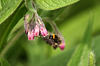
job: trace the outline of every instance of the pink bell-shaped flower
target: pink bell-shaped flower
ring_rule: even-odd
[[[28,32],[28,40],[34,40],[34,33],[30,32]]]
[[[62,44],[59,46],[61,50],[64,50],[65,46],[65,42],[63,41],[62,40]]]
[[[44,37],[48,35],[46,28],[42,26],[40,26],[40,30],[42,37]]]
[[[36,24],[34,28],[34,36],[38,37],[39,35],[39,26],[37,22],[36,23]]]

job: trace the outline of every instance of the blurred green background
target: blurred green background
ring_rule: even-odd
[[[5,30],[7,27],[5,26],[9,26],[13,25],[14,28],[11,30],[8,29],[8,32],[10,32],[5,34],[8,36],[5,40],[7,41],[3,42],[3,46],[4,48],[2,49],[1,56],[3,56],[11,66],[67,66],[67,65],[73,54],[76,48],[80,43],[81,42],[84,35],[84,33],[88,25],[88,21],[90,17],[90,13],[92,10],[94,19],[93,22],[92,40],[92,50],[95,56],[95,64],[96,66],[100,66],[100,31],[100,0],[80,0],[80,1],[74,4],[60,8],[55,10],[49,11],[43,10],[38,8],[38,6],[37,5],[38,11],[39,17],[40,15],[42,19],[49,17],[50,18],[57,24],[59,30],[62,34],[65,40],[65,45],[66,43],[65,50],[63,51],[61,51],[60,48],[58,48],[55,50],[49,45],[45,43],[41,37],[40,37],[37,39],[36,37],[34,41],[29,41],[27,37],[24,32],[24,17],[19,17],[18,14],[19,16],[22,12],[20,11],[17,13],[20,8],[24,3],[25,2],[22,2],[14,13],[10,16],[0,25],[0,30],[1,34],[0,36],[2,36],[5,31]],[[44,20],[43,20],[48,31],[52,32],[52,27]],[[20,9],[25,13],[23,14],[21,15],[24,16],[27,12],[28,11],[26,7],[24,5],[24,7]],[[15,22],[16,23],[9,24],[10,21],[15,19]],[[21,20],[17,20],[16,18],[12,19],[15,15],[15,16]],[[5,29],[4,27],[3,28],[2,25],[6,27]],[[16,16],[16,12],[17,14]]]

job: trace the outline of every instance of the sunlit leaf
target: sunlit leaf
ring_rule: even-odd
[[[67,6],[71,4],[75,3],[80,0],[35,0],[36,3],[41,9],[46,10],[54,10],[62,7]]]
[[[0,11],[0,24],[12,14],[21,2],[23,0],[0,0],[2,5],[2,9]]]

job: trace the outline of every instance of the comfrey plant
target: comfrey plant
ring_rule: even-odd
[[[36,4],[32,3],[33,5],[31,9],[29,9],[31,13],[32,11],[32,16],[28,15],[30,14],[26,15],[25,14],[24,20],[25,34],[27,34],[28,38],[28,40],[34,40],[34,37],[40,37],[40,33],[41,35],[44,40],[45,41],[49,44],[55,49],[58,47],[62,50],[64,50],[65,46],[65,43],[64,39],[58,30],[55,24],[53,23],[55,22],[50,21],[52,22],[49,22],[54,29],[54,33],[49,33],[46,28],[43,21],[42,20],[40,16],[39,16],[35,7],[35,5]],[[27,8],[29,5],[28,3]]]
[[[64,39],[58,30],[55,24],[53,23],[55,22],[51,22],[51,25],[54,29],[54,33],[49,33],[51,34],[48,33],[46,28],[42,20],[38,15],[37,13],[34,13],[32,18],[30,20],[30,15],[26,15],[24,18],[24,21],[25,33],[26,34],[28,35],[28,40],[34,40],[34,37],[39,37],[40,33],[42,37],[42,38],[55,49],[58,47],[60,47],[61,50],[64,50],[65,46],[65,42]]]
[[[48,35],[47,31],[43,22],[40,17],[39,17],[37,13],[34,13],[32,18],[29,20],[30,16],[31,15],[26,15],[24,19],[25,23],[24,21],[25,33],[26,34],[28,35],[28,39],[30,40],[34,40],[34,37],[39,37],[40,32],[43,38],[44,37]]]

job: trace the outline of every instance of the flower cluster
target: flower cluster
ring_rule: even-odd
[[[43,39],[50,45],[55,49],[58,47],[62,50],[64,50],[65,46],[65,42],[63,37],[62,36],[58,31],[56,26],[54,25],[56,24],[52,24],[52,28],[53,26],[55,30],[54,30],[56,34],[48,34],[48,33],[42,20],[38,15],[37,13],[34,13],[32,18],[30,18],[30,15],[26,15],[24,18],[24,21],[25,33],[26,34],[28,35],[28,40],[34,40],[34,37],[39,37],[40,33],[41,34]]]
[[[49,34],[47,32],[47,31],[44,24],[42,20],[38,15],[38,14],[35,13],[35,16],[30,19],[30,15],[26,15],[24,19],[24,22],[25,32],[28,36],[29,41],[30,40],[34,40],[34,37],[39,37],[40,32],[43,38],[44,37]]]

